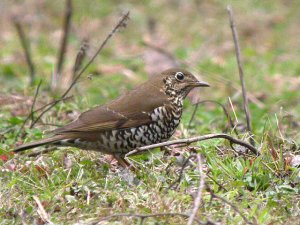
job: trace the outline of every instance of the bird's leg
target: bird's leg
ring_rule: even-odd
[[[113,154],[113,156],[118,162],[121,166],[130,170],[134,172],[137,169],[134,166],[123,157],[119,154]]]

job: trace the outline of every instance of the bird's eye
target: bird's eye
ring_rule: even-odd
[[[184,78],[184,74],[182,72],[178,72],[175,74],[175,78],[179,81],[182,81]]]

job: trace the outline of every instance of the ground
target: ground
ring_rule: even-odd
[[[98,221],[109,215],[123,213],[136,214],[179,213],[190,214],[193,208],[200,180],[195,154],[201,154],[206,185],[201,196],[202,200],[196,216],[204,223],[243,224],[250,222],[257,224],[300,224],[300,171],[296,164],[300,145],[300,68],[299,31],[300,2],[283,0],[271,1],[177,1],[173,0],[155,1],[73,1],[73,13],[61,81],[56,87],[51,86],[51,79],[56,67],[62,31],[63,18],[65,5],[64,1],[38,1],[30,0],[14,2],[5,0],[0,2],[0,62],[0,107],[0,224],[44,224],[45,217],[55,224],[88,224],[93,220]],[[261,154],[257,156],[236,145],[232,148],[229,142],[223,139],[217,139],[194,143],[189,147],[174,147],[169,152],[158,149],[128,159],[137,169],[134,173],[124,170],[108,157],[100,153],[70,148],[65,148],[32,157],[9,153],[13,148],[21,143],[40,139],[49,130],[73,120],[81,112],[96,105],[100,105],[115,98],[164,68],[177,64],[201,76],[202,80],[210,83],[212,87],[193,92],[185,102],[182,122],[172,139],[186,138],[212,133],[227,133],[241,140],[248,141],[242,94],[231,31],[226,8],[228,4],[232,6],[240,43],[255,143]],[[126,27],[119,30],[112,38],[70,92],[74,97],[58,104],[43,116],[41,120],[30,129],[31,118],[22,129],[24,119],[30,114],[37,86],[42,81],[35,105],[35,110],[60,97],[70,84],[74,62],[83,40],[87,40],[89,46],[84,63],[92,56],[126,10],[130,10],[130,19]],[[143,220],[139,217],[113,217],[100,223],[104,224],[187,224],[187,218],[181,215],[149,217]],[[13,18],[20,22],[29,43],[36,76],[33,86],[29,84],[29,72],[22,47],[13,22]],[[231,127],[226,116],[218,103],[224,105],[232,119],[236,129]],[[192,121],[190,121],[194,108],[193,103],[207,100],[215,101],[200,104]],[[191,156],[190,161],[183,169],[184,160]],[[44,217],[41,209],[45,210]]]

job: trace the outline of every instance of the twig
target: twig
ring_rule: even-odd
[[[179,175],[177,179],[172,183],[169,185],[168,189],[171,189],[177,182],[177,186],[175,188],[176,190],[182,178],[184,169],[188,166],[187,165],[191,158],[192,158],[196,155],[190,155],[184,162],[179,173]],[[224,186],[219,183],[212,177],[207,173],[206,172],[206,176],[209,178],[215,183],[222,189],[227,192],[228,191]]]
[[[247,95],[249,102],[251,102],[257,106],[258,108],[263,109],[265,106],[265,104],[254,95],[253,94],[248,92]],[[237,89],[237,94],[236,92],[235,95],[236,96],[242,95],[242,90]],[[233,87],[234,88],[236,89],[237,88]]]
[[[50,219],[49,216],[45,210],[42,204],[37,196],[33,196],[33,198],[37,204],[38,208],[37,211],[43,221],[48,223],[49,224],[53,224]]]
[[[171,216],[179,216],[187,218],[191,217],[190,216],[189,214],[173,212],[168,212],[166,213],[161,213],[147,214],[143,214],[127,213],[113,214],[109,216],[99,219],[96,220],[89,223],[87,224],[90,225],[94,225],[99,223],[102,221],[110,220],[111,219],[117,217],[137,217],[143,219],[151,217],[156,217]],[[205,224],[197,218],[194,218],[194,222],[195,221],[199,224]]]
[[[206,186],[207,191],[209,191],[211,196],[213,197],[211,198],[215,198],[218,199],[232,207],[232,209],[240,215],[245,222],[245,223],[249,224],[253,224],[252,222],[248,220],[238,208],[238,207],[233,204],[224,198],[215,194],[211,188],[207,185]]]
[[[128,19],[129,19],[129,10],[127,13],[122,16],[117,24],[113,29],[107,36],[100,46],[96,52],[86,65],[83,68],[75,78],[69,87],[63,95],[64,98],[76,83],[77,81],[89,66],[95,59],[102,50],[107,43],[118,30],[123,27],[126,27]]]
[[[172,183],[171,182],[170,186],[167,188],[170,189],[177,183],[177,186],[175,188],[176,190],[182,178],[184,169],[186,168],[190,160],[190,159],[194,157],[194,155],[190,155],[184,162],[179,173],[179,175],[177,179]]]
[[[31,130],[34,126],[42,116],[57,104],[62,101],[65,100],[72,98],[74,96],[68,96],[70,97],[63,96],[65,97],[61,97],[60,99],[55,100],[51,103],[48,104],[35,111],[39,111],[43,109],[41,108],[46,108],[45,110],[41,112],[41,114],[31,123],[30,128]],[[47,107],[47,105],[50,107],[47,108],[45,107]]]
[[[35,112],[34,109],[36,101],[39,91],[40,87],[42,83],[42,81],[41,79],[36,89],[33,101],[32,103],[30,112],[26,119],[24,120],[18,132],[15,137],[15,139],[16,141],[19,135],[23,129],[27,121],[30,119],[33,121],[34,117],[33,117]]]
[[[48,106],[55,103],[56,102],[65,101],[70,99],[74,97],[73,96],[70,96],[66,97],[62,99],[55,100],[49,103],[48,103],[41,107],[37,109],[32,112],[33,114],[42,110]],[[15,137],[15,139],[16,141],[18,137],[22,131],[25,126],[25,125],[30,118],[31,118],[31,114],[29,114],[25,119],[22,124]]]
[[[35,80],[35,67],[32,60],[29,43],[28,42],[26,39],[26,37],[23,29],[18,19],[19,18],[13,18],[13,22],[16,28],[19,38],[21,42],[22,47],[24,51],[25,55],[26,62],[28,66],[30,75],[30,85],[34,85],[33,84]]]
[[[30,115],[32,122],[34,118],[34,113],[33,113],[37,97],[38,96],[40,87],[42,83],[42,81],[41,79],[37,87],[34,97],[33,102],[31,106]]]
[[[191,117],[188,124],[188,129],[190,128],[191,124],[194,119],[197,109],[198,111],[199,104],[208,103],[213,103],[218,105],[221,106],[230,126],[232,128],[236,134],[237,135],[238,135],[237,130],[236,130],[233,122],[231,117],[226,108],[224,105],[216,101],[210,100],[203,100],[205,101],[201,101],[195,104],[195,107]]]
[[[127,157],[134,154],[135,154],[150,150],[158,147],[167,146],[178,144],[184,144],[188,145],[195,142],[198,142],[210,139],[222,138],[226,139],[235,144],[238,144],[248,149],[253,153],[257,155],[260,155],[259,151],[253,146],[248,143],[241,140],[239,140],[227,134],[220,133],[218,134],[208,134],[206,135],[189,138],[169,141],[164,142],[150,145],[141,147],[131,151],[124,156]]]
[[[88,41],[85,39],[84,39],[77,54],[73,68],[73,80],[74,78],[74,77],[79,70],[86,55],[86,52],[89,47]]]
[[[81,70],[72,82],[68,88],[62,95],[60,98],[61,99],[65,98],[76,83],[89,66],[95,59],[107,43],[118,30],[123,27],[126,27],[128,19],[129,19],[129,11],[124,15],[122,16],[117,24],[113,29],[107,36],[100,46],[96,52],[93,56]],[[38,116],[34,122],[33,121],[32,127],[35,125],[38,120],[40,120],[43,115],[57,104],[59,102],[55,102],[47,108]]]
[[[247,122],[247,128],[250,135],[250,143],[254,146],[255,146],[255,142],[252,136],[252,132],[251,117],[248,104],[247,90],[246,89],[244,77],[243,66],[242,62],[241,57],[239,42],[238,36],[235,24],[233,17],[233,14],[231,6],[227,6],[227,9],[229,17],[230,25],[232,32],[235,48],[237,64],[238,64],[239,74],[241,84],[242,88],[243,98],[243,104]]]
[[[66,0],[65,12],[64,14],[63,29],[63,33],[61,41],[60,48],[58,55],[58,59],[57,63],[56,70],[52,78],[53,79],[52,82],[54,89],[57,84],[57,82],[60,77],[62,70],[64,61],[65,53],[66,55],[67,46],[68,42],[67,42],[69,34],[71,22],[72,15],[73,9],[72,4],[72,0]]]
[[[52,101],[48,103],[43,106],[42,106],[34,111],[34,113],[38,112],[53,104],[56,104],[62,101],[67,101],[73,98],[73,95],[69,96],[55,100]]]
[[[206,176],[209,178],[222,189],[227,192],[229,191],[221,184],[212,177],[207,173]]]
[[[197,195],[194,202],[194,207],[188,221],[187,225],[192,225],[195,218],[198,210],[200,206],[202,193],[204,186],[205,178],[205,174],[203,172],[202,164],[201,159],[201,155],[199,154],[197,154],[198,168],[197,166],[200,177],[200,180]]]

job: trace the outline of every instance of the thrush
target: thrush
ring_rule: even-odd
[[[74,121],[66,125],[51,132],[51,136],[47,138],[34,142],[28,143],[17,147],[13,152],[18,152],[44,145],[49,144],[60,146],[71,146],[86,150],[94,150],[113,155],[123,165],[127,165],[124,159],[125,154],[136,148],[166,141],[174,134],[175,130],[179,124],[182,115],[183,101],[189,92],[196,87],[206,87],[210,85],[206,82],[200,81],[191,73],[181,68],[173,68],[165,71],[152,77],[147,81],[134,89],[114,100],[104,105],[95,107],[83,113]]]

